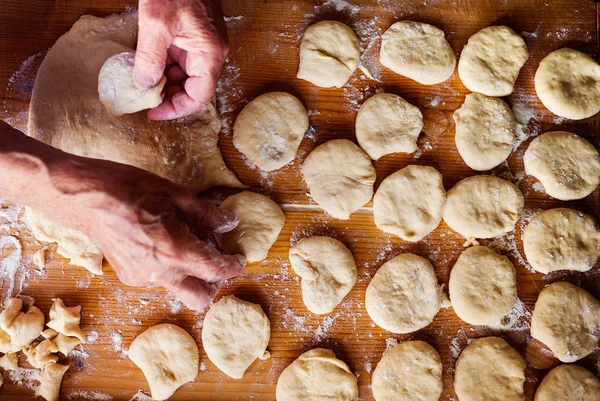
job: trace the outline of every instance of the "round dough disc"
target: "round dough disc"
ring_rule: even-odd
[[[339,304],[356,283],[357,271],[355,260],[350,250],[339,241],[332,238],[320,236],[303,239],[291,248],[289,252],[289,258],[293,269],[302,279],[302,297],[307,308],[313,313],[324,314],[331,312]]]
[[[488,96],[500,97],[510,95],[512,92],[520,70],[529,57],[527,45],[521,36],[508,27],[504,26],[489,26],[471,36],[462,51],[458,65],[459,76],[466,88],[473,92],[478,92]]]
[[[502,163],[511,154],[516,134],[516,121],[511,109],[505,102],[500,99],[486,96],[478,93],[467,94],[464,104],[453,115],[455,122],[455,140],[458,151],[464,162],[471,168],[478,171],[484,171],[492,169]]]
[[[312,198],[328,213],[332,216],[339,219],[348,219],[351,214],[366,204],[373,195],[373,187],[376,177],[376,173],[369,157],[354,143],[345,139],[338,139],[329,141],[315,148],[307,157],[301,168],[304,179],[308,186]]]
[[[356,135],[359,145],[374,161],[385,155],[398,152],[405,153],[414,153],[417,149],[416,141],[423,128],[423,116],[418,107],[412,105],[399,96],[393,94],[379,93],[366,100],[359,110],[356,120]]]
[[[206,314],[203,325],[202,334],[203,347],[208,357],[222,372],[235,379],[241,379],[246,371],[256,358],[265,359],[270,355],[266,349],[270,339],[270,322],[260,305],[241,300],[233,295],[229,295],[222,298],[212,306]]]
[[[453,74],[456,63],[455,55],[442,30],[429,24],[405,20],[393,24],[382,36],[382,42],[380,56],[380,63],[396,73],[402,75],[424,85],[430,85],[440,83],[450,78]]]
[[[430,324],[440,309],[440,292],[435,272],[432,265],[428,260],[416,255],[408,253],[398,256],[383,264],[379,269],[369,284],[366,291],[366,309],[372,320],[380,327],[391,332],[401,334],[414,332]]]
[[[407,341],[397,345],[385,352],[373,372],[371,387],[375,401],[396,401],[400,400],[421,401],[438,401],[442,391],[442,361],[437,351],[427,343],[422,341]]]
[[[600,401],[600,380],[592,373],[583,367],[575,365],[561,365],[551,370],[544,378],[535,393],[535,401],[576,401],[580,400],[587,401]]]
[[[531,324],[531,335],[549,348],[560,361],[567,363],[572,363],[588,355],[597,348],[600,335],[600,302],[586,291],[567,282],[556,282],[543,289],[540,294],[534,308]]]
[[[528,262],[536,270],[545,274],[558,270],[588,271],[597,263],[600,257],[600,229],[594,217],[569,208],[558,208],[545,211],[534,217],[523,232],[523,249]]]
[[[319,87],[342,87],[358,67],[360,58],[360,50],[358,40],[352,29],[342,23],[335,21],[320,21],[308,27],[304,33],[300,46],[299,65],[297,78],[308,81]]]
[[[459,257],[451,270],[449,282],[449,293],[454,311],[463,321],[473,325],[486,325],[494,323],[509,313],[514,306],[517,295],[517,284],[515,268],[507,257],[497,254],[485,246],[475,246],[466,249]]]
[[[539,180],[542,184],[547,194],[557,199],[564,200],[573,200],[585,198],[596,189],[600,183],[600,155],[593,145],[578,135],[563,131],[554,131],[542,134],[531,142],[524,156],[525,172]]]
[[[238,150],[260,169],[266,171],[271,171],[279,169],[292,161],[296,155],[298,148],[309,125],[308,114],[301,102],[295,97],[287,93],[281,92],[273,92],[259,96],[246,105],[239,114],[234,124],[233,131],[233,144]]]
[[[387,177],[383,180],[374,196],[373,203],[374,220],[377,227],[383,231],[397,235],[407,241],[415,242],[420,240],[436,228],[439,224],[442,218],[443,209],[446,201],[446,192],[443,186],[442,176],[434,167],[410,165]]]
[[[510,182],[493,176],[473,176],[465,179],[456,184],[447,194],[447,200],[443,215],[443,219],[449,227],[468,239],[481,238],[490,238],[512,230],[518,220],[520,212],[524,205],[524,199],[522,194],[516,186]]]

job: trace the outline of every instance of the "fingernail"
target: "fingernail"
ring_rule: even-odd
[[[241,266],[245,266],[246,264],[246,259],[243,255],[239,254],[235,254],[237,255],[233,255],[238,261],[238,262]]]

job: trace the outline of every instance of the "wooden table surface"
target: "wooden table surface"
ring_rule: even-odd
[[[47,246],[47,267],[36,273],[30,255],[41,247],[22,224],[0,226],[0,235],[13,234],[23,245],[23,256],[17,278],[23,277],[25,287],[21,293],[35,298],[36,304],[47,314],[53,297],[61,297],[69,305],[83,305],[82,327],[89,340],[71,359],[71,367],[62,384],[62,400],[131,400],[138,390],[149,390],[142,373],[126,356],[126,349],[138,333],[160,322],[174,322],[190,332],[198,342],[202,364],[197,380],[180,388],[172,400],[274,400],[278,374],[301,353],[316,346],[329,347],[358,375],[361,400],[371,400],[370,375],[388,344],[411,339],[427,340],[442,355],[444,389],[441,400],[456,400],[452,384],[455,359],[470,339],[490,335],[501,335],[527,359],[525,391],[530,401],[541,379],[555,362],[530,336],[528,321],[539,291],[550,282],[566,279],[600,297],[600,275],[598,266],[586,273],[556,273],[546,276],[531,272],[524,261],[521,243],[522,226],[535,211],[565,205],[600,216],[599,190],[579,202],[562,202],[549,198],[523,171],[522,156],[531,138],[545,131],[563,129],[580,134],[598,146],[599,115],[578,122],[558,118],[545,109],[535,95],[533,77],[539,61],[550,52],[567,45],[597,58],[598,48],[598,10],[592,0],[551,1],[430,0],[415,2],[387,0],[353,0],[354,6],[341,0],[319,1],[222,0],[229,30],[231,53],[216,96],[225,122],[220,143],[226,162],[244,183],[280,202],[288,221],[265,261],[247,266],[242,276],[227,282],[217,297],[232,293],[243,299],[260,303],[271,320],[270,360],[256,361],[241,380],[230,379],[213,365],[202,350],[200,334],[204,314],[188,310],[161,288],[141,289],[122,286],[108,265],[103,277],[94,277],[81,268],[71,266],[55,253],[55,246]],[[421,108],[425,119],[424,133],[419,137],[419,151],[413,155],[391,154],[375,162],[378,185],[384,177],[409,164],[431,165],[443,173],[446,190],[465,177],[477,174],[463,163],[455,149],[452,115],[468,92],[455,74],[448,82],[426,87],[394,74],[378,64],[379,35],[395,21],[409,19],[431,23],[443,29],[457,56],[470,36],[488,25],[506,24],[525,37],[531,56],[520,73],[514,93],[505,100],[516,109],[524,126],[521,133],[524,141],[504,164],[490,172],[518,183],[526,198],[526,208],[515,232],[483,242],[511,258],[518,270],[518,293],[525,306],[511,316],[502,329],[467,325],[449,309],[441,310],[431,325],[410,335],[394,335],[375,326],[364,308],[364,292],[372,275],[382,263],[402,252],[412,252],[431,259],[441,283],[447,283],[451,267],[461,251],[464,240],[443,224],[419,243],[411,244],[376,229],[369,204],[344,222],[330,218],[311,201],[298,170],[303,158],[317,145],[334,138],[354,139],[354,123],[357,109],[364,100],[379,90],[397,94]],[[0,5],[0,117],[22,127],[36,69],[46,50],[83,14],[106,15],[126,9],[127,0],[3,0]],[[274,90],[285,90],[297,96],[309,110],[312,132],[303,141],[296,161],[276,172],[265,175],[248,167],[231,143],[231,124],[243,105],[256,96]],[[343,241],[353,252],[358,265],[358,282],[335,312],[324,316],[311,315],[301,301],[300,282],[291,269],[287,257],[290,243],[315,234],[328,234]],[[323,18],[347,22],[359,35],[364,52],[363,63],[375,80],[359,69],[342,89],[322,89],[295,78],[298,61],[299,38],[308,25]],[[0,391],[2,401],[34,399],[26,369],[13,376],[23,382],[18,387],[10,377]],[[578,363],[599,374],[600,350]],[[2,300],[6,297],[10,283],[5,278],[2,282]]]

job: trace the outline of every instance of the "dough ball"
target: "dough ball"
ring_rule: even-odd
[[[558,270],[588,271],[597,263],[600,257],[600,229],[594,217],[569,208],[558,208],[544,211],[533,218],[524,231],[523,238],[523,249],[528,262],[536,270],[545,274]]]
[[[428,260],[413,254],[407,253],[398,256],[383,264],[379,269],[369,284],[366,291],[366,309],[372,320],[380,327],[391,332],[401,334],[410,333],[425,327],[431,323],[440,308],[440,291],[434,269]]]
[[[328,213],[335,218],[344,220],[349,218],[351,213],[355,212],[367,203],[373,197],[373,187],[376,177],[376,172],[369,157],[354,143],[345,139],[338,139],[329,141],[315,148],[306,158],[301,168],[303,177],[309,188],[310,196]]]
[[[516,350],[499,337],[486,337],[475,340],[464,349],[458,359],[455,366],[454,389],[460,401],[478,401],[490,399],[508,401],[524,401],[525,362]]]
[[[129,357],[143,372],[150,387],[151,395],[154,400],[167,400],[181,385],[194,380],[198,373],[199,361],[198,348],[194,339],[184,329],[172,324],[161,324],[151,327],[136,337],[129,348]]]
[[[301,355],[281,373],[276,386],[276,401],[320,401],[324,400],[339,401],[358,401],[358,390],[357,379],[346,364],[335,356],[334,352],[328,349],[317,348],[307,351]]]
[[[414,80],[419,83],[429,85],[440,83],[450,78],[453,74],[456,63],[455,55],[442,30],[429,24],[405,20],[393,24],[382,36],[382,42],[380,56],[380,63],[394,72]]]
[[[524,156],[525,172],[539,180],[542,184],[547,194],[557,199],[564,200],[573,200],[585,198],[596,189],[600,183],[600,155],[593,145],[578,135],[563,131],[554,131],[542,134],[531,142]]]
[[[488,96],[494,96],[498,97],[511,95],[520,70],[529,57],[527,45],[521,36],[508,27],[504,26],[491,26],[483,29],[471,36],[462,51],[458,65],[459,76],[466,88],[473,92],[478,92]]]
[[[517,295],[517,287],[516,272],[514,266],[506,256],[499,255],[488,248],[483,246],[476,246],[465,249],[459,257],[451,270],[449,282],[449,293],[453,309],[462,320],[473,325],[486,325],[494,323],[509,313],[514,306]]]
[[[394,234],[407,241],[415,242],[420,240],[436,228],[442,219],[442,215],[446,199],[446,192],[443,186],[442,176],[434,167],[410,165],[392,174],[383,180],[374,196],[373,203],[374,220],[377,227],[383,231]]]
[[[98,87],[99,99],[106,108],[109,113],[116,116],[135,113],[142,110],[153,108],[161,104],[163,99],[162,90],[166,83],[166,77],[163,75],[157,85],[149,89],[139,89],[135,86],[134,79],[134,67],[135,53],[129,51],[116,54],[108,58],[101,68],[98,77]]]
[[[456,184],[447,194],[447,200],[443,215],[444,220],[448,226],[469,240],[476,238],[491,238],[513,230],[524,205],[524,199],[522,194],[516,186],[510,182],[493,176],[473,176],[465,179]]]
[[[600,401],[600,380],[592,373],[583,367],[575,365],[561,365],[551,370],[544,378],[535,393],[535,401]]]
[[[248,262],[256,262],[266,259],[269,250],[278,237],[285,223],[285,215],[279,206],[268,197],[248,191],[244,191],[229,197],[220,205],[221,209],[232,211],[238,216],[239,222],[234,230],[215,236],[220,247],[230,254],[243,254]]]
[[[287,93],[281,92],[273,92],[259,96],[246,105],[237,117],[233,129],[233,145],[260,169],[266,171],[271,171],[279,169],[292,161],[296,155],[298,148],[309,125],[308,114],[301,102],[295,97]]]
[[[398,152],[405,153],[414,153],[417,149],[416,141],[423,128],[423,116],[418,107],[412,105],[399,96],[392,94],[380,93],[371,97],[363,103],[357,115],[356,122],[356,135],[359,145],[374,161],[385,155]]]
[[[505,102],[500,99],[486,96],[478,93],[467,94],[464,104],[453,115],[455,122],[455,140],[458,151],[464,162],[471,168],[478,171],[484,171],[492,169],[502,163],[511,154],[516,134],[516,121],[511,109]]]
[[[597,347],[600,336],[600,302],[586,291],[576,286],[566,282],[556,282],[543,289],[539,295],[534,308],[531,324],[531,335],[549,348],[560,361],[567,363],[574,362],[588,355]]]
[[[569,48],[562,48],[547,55],[540,63],[535,75],[535,90],[542,104],[553,113],[560,116],[575,120],[591,117],[600,111],[600,66],[594,59],[583,53]]]
[[[375,401],[396,401],[400,400],[413,401],[438,401],[442,391],[442,361],[436,350],[427,343],[422,341],[407,341],[397,345],[385,352],[373,372],[371,387]]]
[[[357,271],[355,260],[350,250],[339,241],[332,238],[321,236],[317,236],[303,239],[291,248],[289,252],[289,258],[293,269],[302,279],[302,295],[304,303],[311,312],[319,314],[325,314],[331,312],[339,304],[356,283]]]
[[[212,306],[206,314],[203,325],[202,336],[203,347],[208,357],[222,372],[235,379],[241,379],[246,371],[256,358],[265,359],[270,355],[266,349],[270,339],[270,322],[260,305],[241,300],[233,295],[229,295],[222,298]]]
[[[358,40],[352,29],[342,23],[335,21],[322,21],[309,26],[304,33],[300,46],[299,66],[297,78],[308,81],[319,87],[342,87],[358,67],[360,58],[360,50]]]

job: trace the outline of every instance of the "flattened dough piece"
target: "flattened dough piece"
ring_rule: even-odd
[[[380,63],[396,73],[402,75],[424,85],[430,85],[440,83],[450,78],[453,74],[456,63],[455,55],[442,30],[426,23],[405,20],[393,24],[382,36],[382,42],[380,56]]]
[[[269,353],[266,349],[270,339],[270,322],[260,305],[241,300],[233,295],[229,295],[222,298],[211,307],[205,316],[202,333],[202,343],[208,357],[222,372],[235,379],[241,379],[246,371],[256,358],[265,359],[269,357]]]
[[[291,162],[295,158],[299,146],[305,133],[309,126],[308,114],[301,102],[295,97],[287,93],[281,92],[271,92],[259,96],[246,105],[239,114],[234,124],[233,131],[233,145],[245,156],[260,169],[266,171],[276,170]]]
[[[232,211],[238,216],[239,222],[235,229],[227,233],[215,235],[220,247],[230,254],[243,254],[248,262],[255,262],[263,260],[267,257],[268,251],[276,240],[285,223],[285,215],[279,206],[268,197],[248,191],[244,191],[229,197],[220,205],[221,209]]]
[[[540,135],[531,142],[524,156],[525,172],[539,180],[542,184],[546,193],[554,198],[562,200],[573,200],[585,198],[596,189],[600,183],[600,155],[594,146],[583,138],[573,133],[562,131],[552,131]]]
[[[60,389],[63,377],[66,372],[69,368],[69,365],[65,365],[54,363],[52,363],[45,366],[41,373],[39,385],[35,392],[36,396],[42,397],[47,401],[58,401],[59,399]]]
[[[81,316],[81,307],[80,305],[72,307],[66,307],[63,301],[59,298],[55,298],[49,313],[50,320],[47,324],[48,327],[64,335],[78,338],[81,342],[85,342],[85,336],[80,328]]]
[[[44,327],[45,319],[44,315],[36,306],[31,306],[26,313],[22,312],[23,301],[18,298],[13,298],[8,301],[4,310],[0,315],[0,328],[10,339],[10,344],[4,344],[5,338],[3,342],[3,346],[6,350],[5,352],[16,352],[29,345],[40,335]]]
[[[549,348],[560,361],[567,363],[572,363],[590,354],[597,347],[600,336],[600,302],[586,291],[567,282],[555,282],[542,290],[536,302],[531,321],[531,335]]]
[[[315,148],[306,158],[301,168],[304,179],[308,186],[311,197],[328,213],[335,218],[344,220],[367,203],[373,195],[373,187],[376,177],[376,173],[369,156],[365,153],[354,143],[345,139],[338,139],[329,141]]]
[[[358,391],[357,378],[343,361],[339,360],[331,350],[322,348],[317,348],[307,351],[301,355],[281,373],[276,386],[276,401],[320,401],[324,400],[339,401],[358,401]]]
[[[319,314],[325,314],[331,312],[339,304],[356,283],[357,271],[355,260],[350,250],[338,240],[323,235],[302,239],[289,250],[289,258],[293,269],[302,279],[302,295],[304,303],[311,312]]]
[[[354,72],[358,66],[360,58],[360,51],[358,39],[352,30],[344,24],[336,21],[320,21],[308,27],[304,33],[300,46],[299,66],[297,78],[308,81],[319,87],[342,87]]]
[[[575,365],[561,365],[551,370],[544,378],[535,393],[535,401],[600,401],[600,380],[592,373],[583,367]]]

